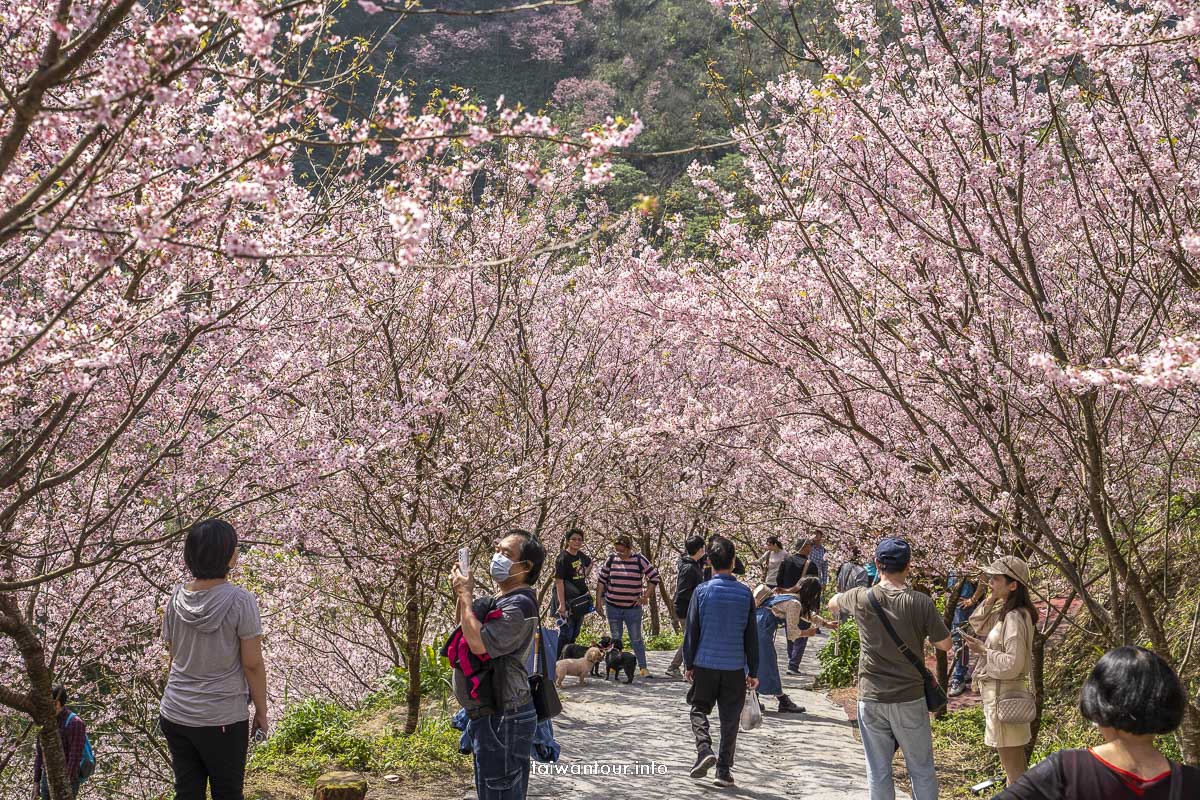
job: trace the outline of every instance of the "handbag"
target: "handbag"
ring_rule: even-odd
[[[1030,724],[1036,719],[1037,713],[1036,700],[1032,692],[1022,689],[998,695],[996,701],[996,717],[999,722],[1005,724]]]
[[[584,593],[567,600],[567,605],[568,611],[572,618],[581,619],[594,610],[594,607],[591,595]]]
[[[898,634],[886,616],[873,590],[869,590],[866,595],[889,636],[901,652],[920,673],[923,679],[926,705],[929,712],[934,713],[939,713],[947,707],[948,697],[946,693],[937,683],[934,677]]]
[[[1036,699],[1032,691],[1026,687],[998,694],[996,701],[996,719],[1003,724],[1030,724],[1037,718],[1037,708]],[[1006,616],[1002,625],[1008,621]]]
[[[546,679],[544,666],[545,662],[545,652],[540,623],[535,629],[535,637],[536,649],[534,657],[534,671],[529,677],[530,691],[539,722],[551,719],[562,712],[562,706],[554,683]]]

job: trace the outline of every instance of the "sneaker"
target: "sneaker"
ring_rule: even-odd
[[[735,782],[730,769],[718,766],[714,782],[717,786],[726,787],[731,787],[735,785]]]
[[[965,693],[965,687],[963,683],[958,681],[952,681],[948,689],[947,693],[949,697],[957,697]]]
[[[647,668],[641,668],[639,673],[641,677],[646,678],[651,677],[649,672]]]
[[[707,774],[710,768],[716,763],[717,759],[715,755],[710,750],[699,754],[690,772],[690,777],[695,779],[704,778]]]
[[[795,704],[790,698],[785,695],[781,695],[779,698],[779,713],[806,713],[806,708]]]
[[[789,666],[786,671],[788,675],[801,675],[801,670],[792,668]]]
[[[665,674],[669,677],[679,679],[677,678],[682,678],[682,673],[679,667],[669,667]]]

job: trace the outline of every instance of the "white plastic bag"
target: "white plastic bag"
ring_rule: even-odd
[[[749,731],[761,726],[763,719],[761,706],[758,699],[758,693],[755,691],[749,691],[740,718],[740,728],[744,731]]]

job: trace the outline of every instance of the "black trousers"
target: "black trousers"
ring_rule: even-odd
[[[707,718],[716,704],[718,711],[720,726],[720,744],[717,763],[718,768],[731,769],[733,764],[740,719],[746,696],[746,674],[744,670],[716,670],[695,666],[692,685],[688,692],[687,699],[691,706],[690,719],[698,753],[712,752],[712,739]]]
[[[160,727],[166,739],[171,756],[175,780],[175,800],[206,800],[206,788],[211,784],[211,800],[244,800],[244,779],[249,737],[249,720],[225,726],[195,727],[178,725],[160,717]]]

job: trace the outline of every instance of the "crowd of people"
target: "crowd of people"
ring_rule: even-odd
[[[796,541],[790,553],[773,537],[757,562],[763,582],[754,589],[738,578],[747,571],[732,541],[721,536],[685,540],[672,605],[685,633],[667,674],[688,681],[689,716],[697,755],[689,774],[701,780],[715,767],[715,784],[731,787],[739,725],[746,700],[774,696],[781,715],[805,712],[783,690],[775,642],[778,630],[785,631],[789,672],[797,671],[809,637],[853,618],[860,640],[858,715],[870,800],[894,800],[894,756],[902,753],[915,800],[934,800],[939,793],[929,714],[948,699],[924,665],[925,645],[955,654],[949,695],[961,693],[969,677],[982,700],[986,744],[996,749],[1008,782],[999,800],[1178,800],[1200,796],[1200,770],[1166,760],[1154,740],[1180,727],[1187,693],[1171,667],[1150,650],[1122,646],[1103,655],[1082,688],[1078,710],[1099,729],[1105,744],[1086,750],[1061,750],[1026,772],[1036,706],[1029,679],[1037,617],[1029,566],[1017,556],[1002,556],[973,576],[952,576],[949,588],[956,606],[949,629],[930,596],[911,587],[912,552],[902,539],[883,538],[866,564],[855,549],[839,568],[826,619],[819,612],[829,570],[822,535],[816,533]],[[588,613],[607,620],[613,642],[627,633],[642,677],[649,676],[642,633],[643,609],[663,580],[657,568],[621,534],[601,566],[584,553],[585,532],[571,528],[554,563],[552,602],[557,632],[543,628],[536,589],[547,554],[537,536],[515,529],[496,541],[488,571],[497,592],[477,598],[474,574],[456,565],[450,577],[458,626],[445,648],[453,668],[453,691],[463,710],[463,750],[472,754],[476,800],[519,800],[527,795],[535,737],[561,706],[546,680],[550,654],[576,642]],[[209,519],[190,528],[182,554],[193,579],[172,590],[161,627],[170,662],[158,720],[173,766],[175,800],[242,800],[248,743],[268,733],[267,682],[255,594],[227,580],[238,559],[238,538],[231,524]],[[95,764],[84,721],[70,710],[67,690],[57,684],[52,691],[72,799]],[[33,777],[33,799],[50,800],[40,739]],[[715,709],[720,722],[716,748],[708,719]],[[587,583],[596,572],[595,600]]]
[[[954,656],[950,694],[962,694],[969,678],[982,699],[986,745],[995,748],[1008,781],[1001,800],[1069,800],[1104,797],[1108,800],[1169,800],[1200,795],[1200,770],[1167,761],[1155,747],[1154,738],[1180,726],[1186,699],[1182,684],[1169,666],[1150,650],[1120,647],[1102,657],[1081,692],[1080,711],[1102,733],[1106,744],[1089,750],[1062,750],[1026,772],[1036,701],[1029,683],[1037,615],[1029,566],[1017,556],[1003,556],[979,571],[981,579],[952,576],[948,586],[956,604],[949,627],[930,596],[911,587],[912,553],[905,540],[883,537],[868,562],[854,548],[836,573],[835,592],[828,602],[829,620],[818,613],[830,572],[822,536],[818,531],[795,542],[790,554],[774,536],[757,561],[763,582],[754,589],[738,578],[747,571],[732,541],[720,536],[687,538],[680,553],[672,608],[685,633],[666,675],[685,678],[696,757],[689,775],[702,780],[715,768],[715,785],[735,786],[733,771],[742,710],[749,697],[775,697],[780,714],[805,712],[783,690],[775,640],[781,628],[787,642],[788,672],[797,673],[810,636],[853,618],[860,640],[858,715],[870,800],[895,800],[895,754],[903,756],[915,800],[932,800],[939,795],[930,713],[945,706],[947,697],[924,664],[925,643]],[[598,575],[594,603],[587,587],[589,558],[583,554],[584,531],[570,530],[554,568],[561,649],[576,641],[586,615],[595,611],[607,620],[615,642],[627,627],[642,676],[648,676],[642,632],[643,608],[662,581],[659,572],[626,536],[619,536]],[[484,800],[524,798],[528,779],[528,756],[521,751],[522,773],[491,781],[486,744],[475,757],[477,798]],[[716,744],[709,720],[715,709],[718,720]]]

